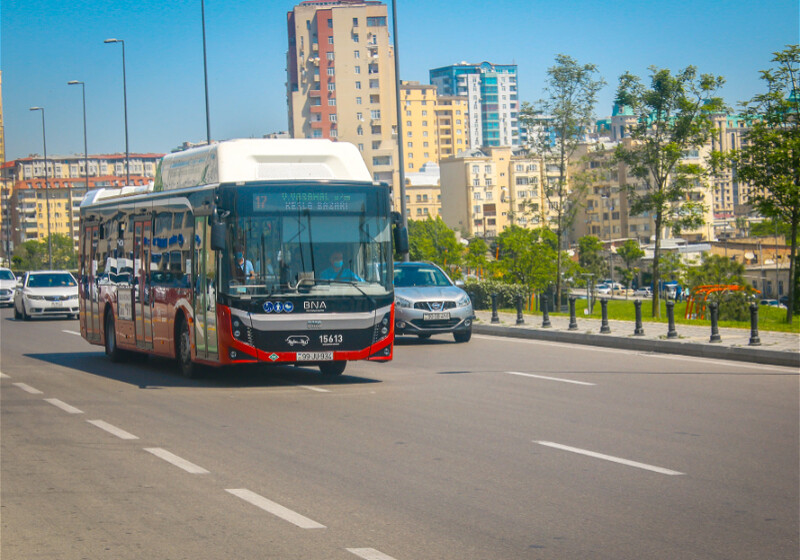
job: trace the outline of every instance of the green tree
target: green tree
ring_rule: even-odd
[[[555,274],[556,250],[557,238],[553,232],[543,228],[532,230],[513,225],[504,230],[497,238],[500,249],[500,258],[499,267],[507,281],[516,282],[526,285],[532,290],[538,292],[544,291],[552,282]]]
[[[790,264],[789,301],[787,308],[787,322],[791,323],[797,296],[797,283],[798,231],[800,227],[800,45],[789,45],[782,51],[773,54],[774,68],[762,72],[762,79],[766,82],[767,92],[756,96],[746,104],[745,114],[750,118],[750,125],[741,149],[734,152],[732,159],[739,181],[746,182],[753,186],[748,200],[762,215],[781,220],[789,225]]]
[[[12,261],[15,267],[26,270],[34,270],[49,269],[48,239],[39,240],[30,240],[23,243],[15,249]],[[74,270],[77,266],[77,257],[72,239],[68,236],[63,234],[52,234],[53,269],[61,269]]]
[[[650,68],[650,86],[646,87],[637,76],[627,73],[620,77],[616,97],[616,104],[632,109],[635,119],[629,130],[631,141],[620,144],[615,153],[616,160],[628,165],[628,175],[637,181],[626,186],[631,215],[649,213],[654,217],[655,229],[654,255],[652,269],[654,286],[659,284],[662,229],[669,226],[676,232],[685,227],[697,227],[702,224],[704,208],[701,203],[692,201],[688,194],[697,187],[706,172],[703,166],[686,162],[683,158],[688,150],[698,148],[708,142],[713,130],[712,115],[723,111],[725,105],[716,94],[724,83],[724,78],[708,74],[698,75],[695,67],[690,66],[674,75],[668,69]],[[660,316],[659,291],[653,290],[652,316]]]
[[[791,228],[789,224],[779,219],[777,220],[770,218],[756,223],[752,223],[749,228],[751,236],[758,237],[774,237],[776,234],[785,236],[787,242],[790,242],[791,232]]]
[[[460,264],[463,248],[457,240],[453,231],[444,222],[438,215],[435,219],[429,217],[425,220],[417,221],[409,220],[408,225],[410,252],[410,260],[431,261],[445,268],[449,268]]]
[[[579,264],[586,272],[594,275],[594,283],[606,277],[608,273],[608,266],[603,254],[603,245],[598,237],[592,235],[588,235],[578,239],[578,248]]]
[[[489,249],[488,245],[484,239],[476,237],[470,241],[463,259],[463,263],[467,266],[473,269],[486,269],[488,262],[486,254]]]
[[[570,185],[568,181],[568,168],[570,160],[584,139],[586,130],[594,125],[594,109],[599,91],[605,84],[594,64],[579,64],[577,60],[565,54],[558,54],[554,66],[548,68],[544,99],[533,104],[523,103],[520,115],[520,124],[532,131],[538,131],[533,138],[534,150],[541,154],[546,165],[557,165],[559,173],[558,181],[542,185],[550,208],[551,221],[556,237],[557,248],[555,277],[556,301],[561,301],[562,248],[564,236],[569,229],[580,206],[579,202],[585,189],[578,184]]]
[[[645,255],[644,251],[640,248],[638,242],[629,238],[624,244],[616,249],[616,252],[621,258],[625,267],[616,267],[621,274],[627,288],[630,289],[631,283],[638,270],[634,265]],[[627,299],[627,291],[626,296]]]

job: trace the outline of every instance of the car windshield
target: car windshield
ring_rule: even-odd
[[[34,288],[45,288],[68,287],[77,286],[76,282],[70,274],[66,273],[47,273],[43,274],[33,274],[28,277],[27,287]]]
[[[394,272],[394,283],[395,287],[399,287],[450,286],[451,284],[447,277],[438,269],[434,267],[426,266],[415,267],[411,266],[402,266],[396,268]]]
[[[15,279],[13,273],[9,270],[0,270],[0,280],[13,280]]]

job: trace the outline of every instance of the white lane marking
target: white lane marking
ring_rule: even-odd
[[[0,378],[10,378],[12,377],[8,375],[1,372],[0,373]]]
[[[395,560],[394,558],[383,553],[375,549],[369,548],[347,548],[346,550],[359,557],[365,560]]]
[[[331,391],[329,390],[317,387],[305,385],[299,385],[298,387],[317,392],[329,393]]]
[[[587,386],[594,386],[597,385],[593,383],[577,381],[539,375],[525,373],[512,371],[505,372],[512,375],[521,376],[559,382],[568,383]]]
[[[613,462],[662,474],[674,476],[679,475],[683,475],[684,473],[638,462],[628,460],[573,447],[568,446],[546,441],[534,441],[534,443],[566,451]]]
[[[192,474],[208,474],[209,471],[161,448],[144,448],[144,450]]]
[[[226,491],[284,520],[304,529],[324,529],[326,527],[289,509],[263,497],[247,489],[226,489]]]
[[[34,388],[27,384],[19,382],[17,382],[12,384],[27,392],[31,394],[44,394],[39,390]]]
[[[83,411],[64,402],[58,399],[52,398],[44,399],[47,402],[71,414],[83,414]]]
[[[80,332],[73,331],[69,330],[62,330],[62,332],[79,336],[82,336]]]
[[[498,341],[502,340],[509,342],[550,346],[574,349],[582,349],[593,352],[600,352],[624,354],[653,358],[697,362],[701,360],[705,363],[710,363],[734,367],[772,371],[786,371],[792,373],[798,373],[798,369],[787,366],[768,365],[746,362],[687,356],[654,352],[643,352],[639,350],[632,350],[608,348],[581,344],[564,343],[488,335],[473,335],[473,338]]]
[[[87,422],[116,436],[122,439],[131,440],[135,439],[139,439],[138,437],[112,425],[108,423],[101,420],[87,420]]]

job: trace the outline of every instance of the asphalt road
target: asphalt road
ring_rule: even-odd
[[[449,337],[398,340],[393,363],[354,363],[339,380],[325,381],[315,369],[279,368],[226,372],[199,381],[182,379],[169,361],[151,360],[111,365],[100,349],[81,340],[77,320],[13,321],[10,309],[0,312],[0,514],[2,559],[301,559],[305,560],[530,559],[746,559],[797,560],[799,547],[800,383],[796,369],[479,336],[459,345]]]

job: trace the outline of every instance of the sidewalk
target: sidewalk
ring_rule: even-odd
[[[707,326],[676,325],[677,338],[667,339],[668,324],[643,322],[644,335],[634,336],[634,322],[609,320],[611,332],[607,334],[600,334],[601,323],[600,319],[577,318],[578,330],[568,331],[569,317],[550,315],[551,328],[542,328],[542,315],[523,315],[524,324],[516,326],[516,313],[498,313],[499,323],[491,323],[491,311],[475,311],[476,319],[473,326],[473,333],[526,338],[644,351],[686,355],[794,367],[800,368],[800,334],[769,331],[759,331],[761,346],[750,346],[750,329],[719,328],[721,342],[710,343],[711,329]]]

